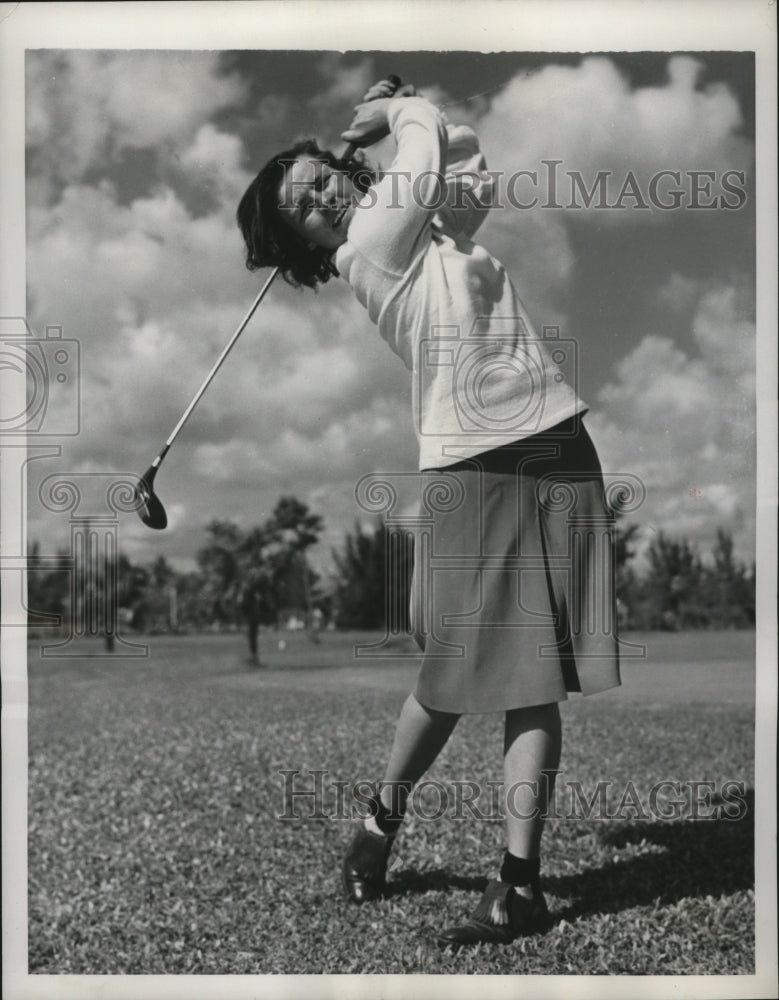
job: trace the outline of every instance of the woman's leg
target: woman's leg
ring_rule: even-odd
[[[513,710],[506,713],[504,744],[504,789],[508,847],[510,854],[516,857],[530,860],[538,858],[545,814],[554,784],[554,773],[559,766],[561,750],[561,721],[557,702]]]
[[[553,703],[506,712],[504,746],[504,795],[509,849],[504,856],[498,879],[491,879],[473,915],[465,923],[443,929],[437,943],[446,949],[485,943],[507,944],[521,934],[535,932],[548,926],[548,910],[539,884],[540,846],[544,817],[554,784],[554,773],[559,766],[561,743],[561,726],[558,705]]]
[[[380,796],[383,805],[397,814],[403,814],[407,797],[412,787],[424,774],[432,764],[446,743],[459,718],[458,714],[442,712],[423,707],[412,692],[406,699],[396,726],[394,739],[385,773]]]
[[[412,694],[407,698],[399,717],[378,803],[374,803],[375,815],[369,816],[355,835],[347,851],[342,870],[343,885],[348,898],[357,903],[364,903],[378,898],[384,891],[388,857],[404,812],[407,798],[413,786],[431,765],[446,742],[460,716],[455,714],[439,712],[423,707]]]

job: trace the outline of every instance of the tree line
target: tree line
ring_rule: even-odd
[[[333,571],[326,579],[309,565],[308,550],[321,539],[323,519],[295,497],[280,497],[269,519],[248,529],[226,520],[215,520],[204,527],[204,542],[196,554],[197,570],[177,572],[162,555],[148,565],[138,565],[120,553],[114,566],[120,629],[145,632],[240,628],[246,632],[250,656],[256,660],[260,628],[293,625],[310,628],[314,637],[322,624],[351,629],[408,630],[408,609],[413,559],[411,539],[395,527],[378,521],[371,529],[356,523],[332,553]],[[639,570],[636,557],[640,525],[617,522],[615,560],[620,628],[629,629],[749,628],[755,621],[755,566],[746,566],[735,557],[732,535],[720,528],[711,552],[705,559],[689,541],[658,532],[650,542]],[[65,552],[35,569],[41,546],[31,545],[28,578],[28,608],[31,627],[74,614],[72,603],[86,598],[73,591],[71,561]]]
[[[621,627],[654,630],[670,630],[712,628],[748,628],[755,624],[755,564],[747,565],[735,558],[732,534],[717,528],[716,539],[708,559],[704,559],[689,540],[672,538],[659,530],[646,550],[645,567],[640,573],[635,566],[635,548],[640,526],[635,524],[625,527],[618,524],[616,535],[616,564],[618,604]]]

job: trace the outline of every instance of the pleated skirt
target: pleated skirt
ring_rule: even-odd
[[[414,695],[429,708],[455,713],[488,713],[565,700],[569,692],[596,693],[620,684],[614,584],[613,516],[607,507],[599,459],[581,418],[574,418],[546,432],[423,475],[422,511],[429,525],[416,540],[411,599],[411,627],[423,652]]]

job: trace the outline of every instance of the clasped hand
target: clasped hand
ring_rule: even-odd
[[[342,133],[341,137],[344,141],[361,145],[370,145],[380,140],[389,134],[387,115],[390,98],[400,96],[414,96],[416,92],[414,86],[409,84],[396,89],[390,80],[385,79],[372,86],[363,97],[363,102],[355,107],[355,115],[348,129]]]

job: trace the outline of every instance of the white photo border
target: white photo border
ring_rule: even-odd
[[[0,315],[25,315],[24,54],[30,48],[375,50],[380,39],[382,50],[581,51],[754,51],[756,60],[757,196],[757,424],[758,501],[757,506],[757,629],[756,796],[756,975],[722,977],[520,977],[479,977],[478,992],[484,997],[549,996],[614,997],[753,997],[776,996],[776,799],[766,790],[776,788],[776,591],[777,363],[776,30],[775,5],[764,0],[690,0],[682,5],[656,0],[535,0],[373,0],[301,0],[294,2],[127,3],[0,3],[0,294]],[[109,996],[119,998],[284,996],[323,994],[340,997],[473,996],[473,977],[391,976],[29,976],[27,972],[27,870],[26,866],[27,724],[26,651],[24,628],[4,627],[24,620],[10,587],[2,588],[3,925],[4,995],[9,998]],[[5,457],[2,487],[3,523],[24,526],[20,487],[12,472],[21,468],[18,451]],[[464,12],[478,12],[478,31]]]

